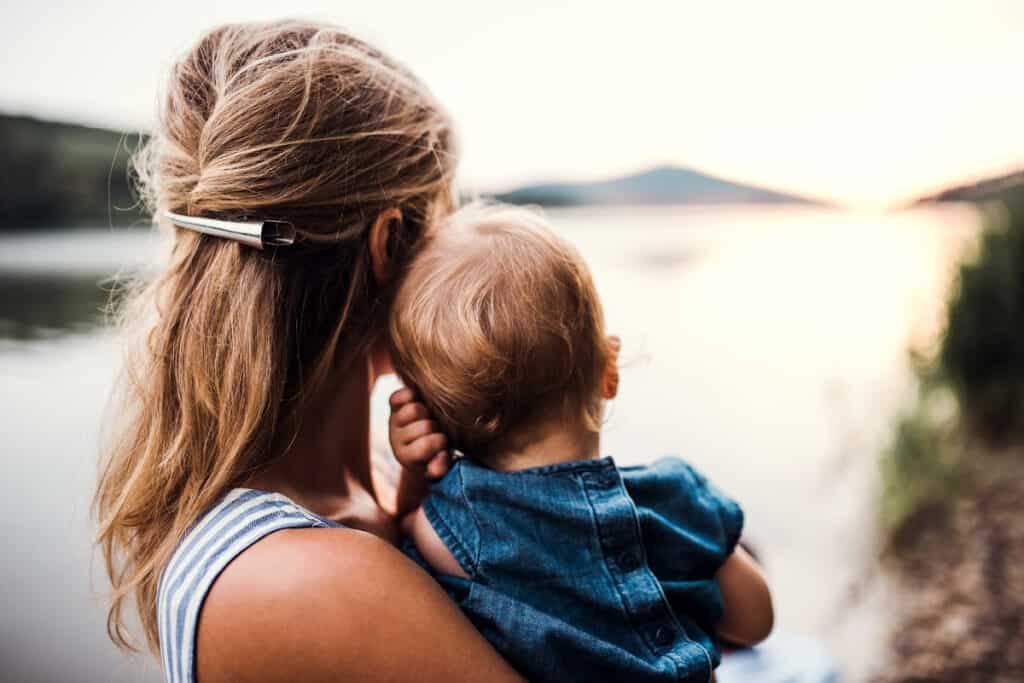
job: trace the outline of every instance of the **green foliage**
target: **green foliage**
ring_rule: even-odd
[[[961,266],[956,293],[949,306],[948,323],[940,354],[941,369],[956,393],[968,424],[976,434],[992,441],[1003,441],[1024,435],[1024,189],[1007,198],[1004,209],[993,213],[989,226],[982,238],[977,260]]]
[[[4,151],[4,161],[0,168],[0,230],[39,227],[72,227],[82,225],[128,224],[140,218],[142,214],[131,188],[128,165],[130,154],[140,142],[140,136],[74,125],[45,122],[26,117],[0,115],[0,146]]]
[[[881,514],[882,523],[890,538],[897,538],[906,529],[917,513],[923,510],[934,510],[953,500],[958,492],[964,452],[958,432],[956,403],[951,391],[922,377],[920,393],[917,401],[911,410],[897,420],[892,441],[884,453],[881,464],[882,483]]]
[[[897,420],[890,444],[883,454],[881,465],[882,480],[881,517],[890,546],[901,546],[913,540],[916,530],[927,525],[929,517],[946,510],[970,485],[970,459],[998,444],[1024,437],[1024,187],[1001,194],[998,208],[989,212],[988,224],[981,238],[976,258],[960,265],[955,292],[949,304],[944,334],[937,359],[915,359],[920,391],[913,407]]]

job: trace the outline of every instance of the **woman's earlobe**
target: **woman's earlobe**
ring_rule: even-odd
[[[368,241],[374,277],[379,284],[383,284],[389,281],[393,274],[393,255],[390,251],[391,238],[394,233],[401,228],[403,218],[400,208],[393,207],[383,211],[378,215],[370,229]]]

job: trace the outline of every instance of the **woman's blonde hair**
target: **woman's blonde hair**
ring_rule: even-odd
[[[132,649],[125,624],[125,604],[134,596],[150,650],[158,651],[156,596],[161,571],[186,531],[222,494],[282,452],[297,429],[303,400],[315,392],[329,371],[361,361],[384,332],[393,289],[375,281],[367,234],[380,213],[396,207],[402,214],[387,237],[386,253],[397,270],[413,256],[436,213],[447,210],[452,200],[455,156],[450,120],[422,83],[400,64],[337,27],[297,21],[222,25],[206,33],[174,66],[162,102],[159,128],[135,161],[141,188],[155,216],[164,211],[226,219],[252,216],[293,222],[299,241],[287,250],[263,252],[223,239],[177,230],[169,263],[156,277],[133,288],[123,314],[130,341],[119,393],[123,403],[95,496],[100,544],[113,589],[107,628],[114,643]]]
[[[392,306],[389,337],[395,368],[406,384],[416,390],[456,449],[493,462],[502,451],[522,449],[533,437],[536,430],[555,420],[593,432],[600,431],[605,373],[615,357],[604,331],[603,311],[589,269],[577,249],[554,234],[540,216],[525,209],[475,203],[456,211],[413,261]]]

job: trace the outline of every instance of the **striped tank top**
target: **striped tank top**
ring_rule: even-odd
[[[274,531],[291,528],[336,527],[341,525],[320,517],[301,507],[282,494],[236,487],[202,516],[182,539],[161,575],[158,591],[157,617],[162,667],[166,683],[195,683],[195,640],[198,620],[205,596],[221,571],[245,549]]]

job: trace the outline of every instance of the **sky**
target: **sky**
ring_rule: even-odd
[[[958,182],[1024,167],[1024,8],[1022,0],[804,0],[691,2],[682,0],[469,2],[373,0],[179,0],[173,3],[118,0],[17,2],[0,0],[0,110],[127,129],[150,128],[155,120],[158,89],[175,58],[207,28],[221,22],[299,16],[339,23],[406,62],[428,83],[456,119],[463,151],[462,186],[488,191],[536,180],[605,178],[659,164],[686,165],[721,176],[862,207],[884,207]]]

